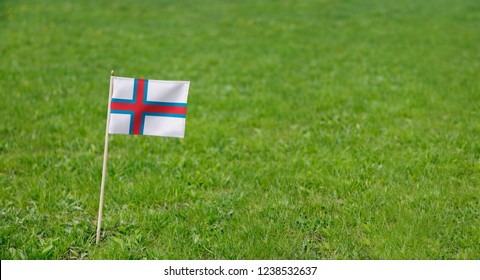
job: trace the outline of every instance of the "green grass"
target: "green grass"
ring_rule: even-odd
[[[477,0],[453,1],[339,1],[143,1],[1,1],[0,10],[0,259],[480,259],[480,4]],[[101,245],[95,247],[95,238],[110,69],[120,76],[191,81],[185,139],[111,135]]]

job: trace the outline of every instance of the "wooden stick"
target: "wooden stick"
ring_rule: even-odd
[[[105,181],[107,169],[108,141],[109,139],[109,127],[110,117],[111,105],[111,101],[113,90],[113,84],[114,72],[112,69],[111,73],[110,84],[108,104],[107,115],[106,130],[104,150],[103,166],[102,173],[102,179],[101,184],[100,197],[98,217],[97,227],[96,240],[96,244],[98,245],[100,240],[101,224],[104,194]]]

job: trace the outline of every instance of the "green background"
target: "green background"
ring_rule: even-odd
[[[475,0],[401,1],[364,0],[286,1],[0,1],[0,259],[480,259],[480,2]],[[191,81],[185,139],[111,135],[101,245],[95,247],[95,240],[110,69],[120,76],[154,79]]]

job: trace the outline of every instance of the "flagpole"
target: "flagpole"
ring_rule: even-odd
[[[103,163],[102,176],[99,207],[97,227],[96,240],[96,244],[98,245],[100,240],[101,224],[104,194],[105,181],[107,169],[108,141],[109,139],[109,127],[110,117],[111,105],[111,101],[113,90],[113,84],[114,72],[112,69],[111,73],[110,82],[109,94],[107,114],[106,131],[105,138]]]

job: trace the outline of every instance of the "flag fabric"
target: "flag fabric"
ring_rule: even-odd
[[[113,89],[110,108],[109,134],[125,134],[148,135],[183,138],[185,130],[186,109],[189,86],[189,81],[167,81],[117,77],[113,77]]]

